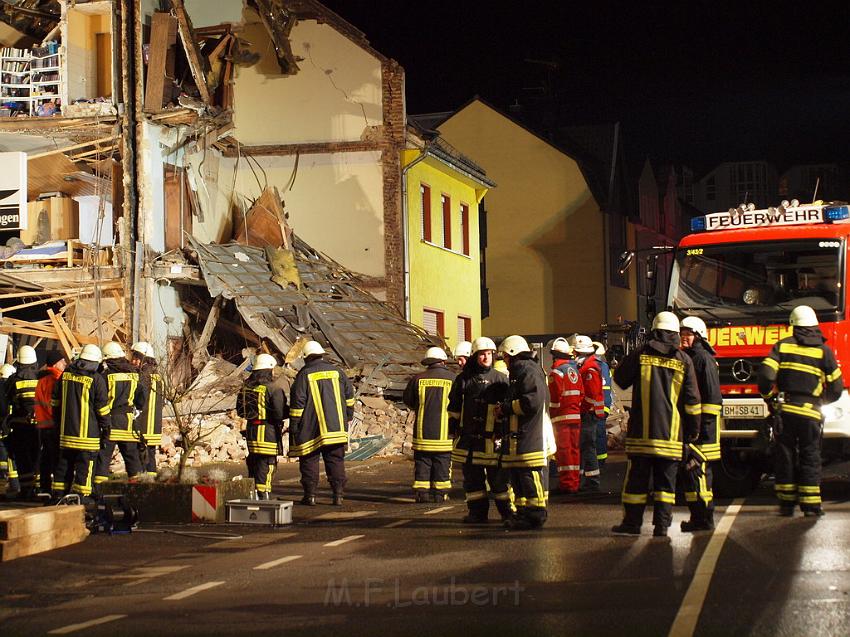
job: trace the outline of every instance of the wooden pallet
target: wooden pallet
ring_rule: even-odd
[[[6,561],[43,552],[81,542],[90,534],[85,526],[84,507],[79,505],[36,508],[28,508],[0,510],[0,561]]]

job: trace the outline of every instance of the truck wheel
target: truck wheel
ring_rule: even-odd
[[[721,460],[713,464],[713,489],[715,497],[731,498],[749,495],[759,484],[763,475],[762,464],[752,451],[739,451],[724,448]]]

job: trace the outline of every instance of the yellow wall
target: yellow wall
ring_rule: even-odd
[[[423,327],[423,308],[443,311],[446,342],[452,347],[458,343],[458,315],[470,317],[472,338],[481,334],[480,303],[480,261],[478,219],[478,197],[483,191],[476,192],[475,185],[467,182],[445,164],[432,158],[414,164],[407,172],[408,246],[410,258],[410,321]],[[420,187],[421,183],[430,186],[431,208],[431,244],[423,240]],[[441,194],[449,195],[451,206],[451,251],[443,247],[443,223]],[[461,202],[469,206],[469,256],[464,255],[460,216]],[[403,166],[419,155],[419,151],[404,151]]]
[[[487,284],[490,289],[490,317],[483,320],[482,329],[486,335],[565,333],[571,331],[596,331],[605,319],[605,245],[603,215],[592,196],[576,161],[476,99],[439,127],[441,134],[448,142],[486,167],[488,176],[498,185],[485,200],[488,213]],[[613,319],[629,302],[630,291],[609,293],[608,319]]]
[[[68,8],[67,25],[63,35],[67,73],[66,79],[68,99],[70,103],[76,99],[101,97],[97,90],[97,56],[96,33],[112,33],[111,5],[107,3],[98,3],[84,10]],[[92,13],[95,11],[103,11],[104,13]]]

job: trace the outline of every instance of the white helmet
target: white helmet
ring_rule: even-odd
[[[18,353],[18,357],[17,359],[20,364],[33,364],[37,363],[37,357],[35,349],[32,346],[26,345],[19,347]]]
[[[497,349],[495,344],[493,340],[487,337],[478,337],[473,341],[471,345],[471,349],[473,353],[477,353],[481,351],[486,351],[490,350],[495,352]]]
[[[559,353],[568,356],[572,355],[573,351],[573,347],[569,343],[566,338],[562,337],[557,337],[552,343],[550,350],[552,354]]]
[[[797,327],[812,327],[820,325],[815,312],[810,306],[805,305],[801,305],[794,308],[790,314],[789,321],[789,325]]]
[[[323,347],[317,342],[313,340],[307,342],[304,346],[302,350],[302,356],[306,358],[313,355],[322,355],[326,353]]]
[[[277,366],[277,362],[274,356],[266,353],[262,353],[257,355],[253,365],[253,370],[257,371],[260,370],[267,370],[272,369]]]
[[[126,354],[123,348],[119,343],[113,341],[106,344],[103,348],[102,353],[104,358],[111,359],[122,358],[126,358]]]
[[[708,330],[704,321],[698,317],[694,316],[689,316],[681,319],[681,328],[687,328],[704,339],[707,339]]]
[[[602,343],[598,341],[592,341],[595,349],[595,354],[599,356],[605,356],[606,352],[606,349]]]
[[[667,311],[662,311],[657,314],[653,320],[652,325],[652,329],[666,330],[678,333],[680,330],[680,323],[678,318],[674,313]]]
[[[151,358],[155,358],[155,352],[151,344],[143,341],[140,341],[133,344],[131,348],[132,351],[142,355],[143,356]]]
[[[456,358],[461,356],[470,357],[472,353],[472,344],[468,341],[460,341],[456,346],[453,353],[454,357]]]
[[[518,354],[530,351],[527,341],[522,336],[516,335],[511,335],[504,339],[500,345],[499,352],[512,356],[516,356]]]
[[[13,365],[9,364],[5,364],[0,367],[0,378],[6,379],[10,377],[16,373],[16,369]]]
[[[447,361],[447,354],[442,348],[438,347],[430,347],[426,352],[424,359],[420,362],[424,365],[429,365],[439,361]]]
[[[103,355],[100,348],[96,345],[92,344],[86,344],[81,351],[79,358],[82,360],[99,363],[103,361]]]
[[[573,347],[576,353],[585,355],[594,354],[596,350],[592,340],[589,336],[579,334],[574,337]]]

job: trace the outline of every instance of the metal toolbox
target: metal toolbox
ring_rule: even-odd
[[[281,526],[292,523],[292,501],[274,500],[239,499],[226,501],[226,522],[251,524]]]

